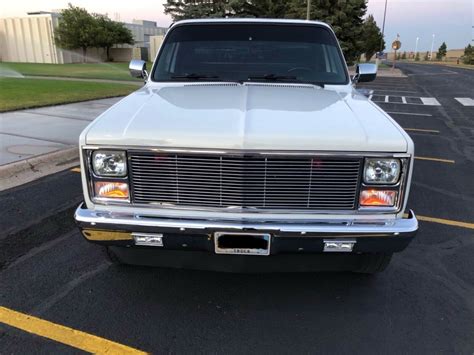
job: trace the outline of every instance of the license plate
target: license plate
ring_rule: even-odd
[[[271,235],[266,233],[247,233],[219,232],[214,233],[215,253],[218,254],[243,255],[253,255],[268,256],[270,253]]]

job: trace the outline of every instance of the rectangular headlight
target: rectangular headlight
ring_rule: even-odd
[[[114,177],[125,177],[127,174],[127,162],[126,153],[123,151],[114,151],[98,150],[93,152],[92,157],[92,165],[93,171],[97,176]]]
[[[365,160],[364,175],[364,183],[369,184],[396,184],[399,180],[401,172],[401,161],[398,159],[388,159],[374,158],[370,158]]]

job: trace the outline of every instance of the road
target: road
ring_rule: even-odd
[[[55,324],[63,326],[147,352],[166,353],[361,353],[413,354],[444,353],[472,354],[474,350],[474,176],[474,107],[464,105],[454,98],[474,98],[474,71],[425,65],[399,64],[408,78],[381,78],[360,87],[407,130],[415,142],[417,159],[409,205],[420,217],[420,231],[414,242],[403,252],[395,255],[388,269],[375,277],[344,273],[282,274],[227,274],[197,271],[115,266],[106,261],[103,250],[86,242],[72,227],[70,209],[80,198],[79,174],[73,171],[62,172],[23,186],[0,193],[0,228],[4,231],[0,241],[0,306],[48,321],[41,338],[36,328],[26,332],[5,324],[15,317],[0,308],[0,353],[80,353],[100,341],[94,338],[80,344],[62,339]],[[38,223],[40,213],[49,214],[49,224]],[[47,209],[58,205],[63,206],[62,212]]]

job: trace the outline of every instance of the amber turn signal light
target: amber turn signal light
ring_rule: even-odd
[[[386,190],[370,189],[361,191],[360,198],[360,206],[367,207],[393,207],[395,204],[397,192],[392,190]]]
[[[129,188],[127,183],[118,182],[114,182],[96,181],[94,183],[95,193],[95,197],[100,198],[124,199],[129,199]]]

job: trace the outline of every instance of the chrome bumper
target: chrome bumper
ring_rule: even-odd
[[[149,217],[121,213],[101,212],[90,210],[81,205],[75,212],[75,220],[81,230],[89,230],[135,232],[204,234],[210,234],[220,231],[253,231],[261,233],[270,233],[275,237],[346,237],[350,238],[359,237],[381,237],[414,236],[418,228],[418,222],[412,210],[408,212],[408,218],[385,220],[330,220],[307,223],[271,222],[223,221],[176,219]]]

